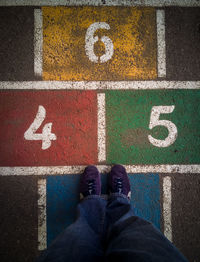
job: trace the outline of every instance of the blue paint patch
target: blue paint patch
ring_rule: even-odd
[[[160,208],[160,196],[159,175],[157,174],[132,174],[130,175],[129,175],[131,186],[132,197],[131,198],[131,203],[136,215],[141,217],[152,222],[156,227],[160,229],[160,217],[161,213]]]
[[[47,246],[54,240],[57,235],[61,232],[68,226],[75,221],[76,215],[76,207],[79,202],[79,185],[80,175],[68,175],[64,176],[52,176],[47,178]],[[160,199],[159,174],[129,174],[130,181],[131,185],[132,195],[131,204],[135,212],[135,214],[141,217],[150,221],[157,227],[160,229]],[[103,174],[102,177],[102,194],[106,194],[107,175]]]
[[[78,188],[80,176],[76,175],[69,175],[65,176],[56,176],[47,178],[47,246],[54,240],[57,235],[65,229],[65,227],[73,223],[76,217],[76,207],[79,200],[79,195]]]

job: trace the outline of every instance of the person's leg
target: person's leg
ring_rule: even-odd
[[[170,262],[187,261],[171,242],[157,229],[149,222],[134,215],[130,203],[130,184],[124,167],[117,165],[112,168],[108,181],[111,194],[107,206],[107,219],[109,224],[107,238],[106,261],[121,261],[125,262],[130,261],[139,261]]]
[[[44,251],[42,255],[38,258],[37,262],[61,262],[68,261],[66,262],[76,261],[74,262],[85,261],[89,262],[92,261],[101,261],[104,254],[102,246],[101,238],[104,227],[106,201],[100,197],[101,189],[100,179],[100,175],[96,167],[90,166],[85,169],[85,172],[81,175],[80,188],[80,195],[82,199],[77,208],[78,214],[77,220],[71,225],[64,230],[51,245],[48,249]]]

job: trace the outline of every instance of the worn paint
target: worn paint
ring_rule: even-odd
[[[62,176],[48,177],[47,180],[47,241],[49,245],[56,236],[69,225],[75,221],[77,204],[79,203],[79,185],[80,175],[69,175],[67,176]],[[160,228],[160,197],[159,176],[156,174],[129,174],[130,181],[132,194],[131,203],[133,209],[136,215],[137,215],[152,222],[156,227]],[[105,194],[107,186],[107,175],[102,174],[102,193]]]
[[[42,250],[46,248],[47,246],[47,233],[46,208],[46,179],[38,179],[38,197],[39,195],[38,202],[38,250]]]
[[[98,107],[98,162],[102,162],[106,161],[106,125],[105,108],[105,94],[103,93],[99,93],[98,95],[97,93]]]
[[[46,166],[86,164],[97,163],[97,94],[92,91],[50,91],[46,92],[42,91],[6,91],[0,93],[0,120],[1,124],[0,135],[0,141],[1,145],[0,152],[0,166]],[[29,140],[24,139],[24,134],[27,139],[27,133],[30,129],[37,113],[39,104],[46,110],[46,116],[42,124],[37,130],[31,129],[32,138],[39,135],[40,140],[34,140],[28,135]],[[51,144],[48,144],[46,139],[50,139]],[[45,148],[41,149],[44,143]]]
[[[87,30],[86,32],[85,39],[85,50],[86,54],[91,62],[98,63],[104,63],[108,61],[112,58],[114,51],[113,43],[111,39],[109,37],[105,36],[103,36],[99,39],[100,38],[96,35],[95,34],[97,30],[103,29],[110,30],[110,25],[104,22],[96,22],[92,24],[91,24]],[[101,41],[104,44],[105,48],[105,54],[100,55],[102,56],[97,56],[94,51],[95,47],[95,43],[99,42],[97,41]]]
[[[135,1],[131,0],[103,0],[105,1],[99,0],[89,0],[85,1],[81,0],[17,0],[19,1],[13,0],[1,0],[0,5],[1,6],[30,6],[28,5],[35,6],[82,6],[86,5],[101,6],[156,6],[160,7],[167,6],[200,6],[200,4],[198,0],[139,0]]]
[[[152,164],[156,165],[161,164],[198,164],[200,161],[199,157],[200,149],[200,141],[199,132],[200,126],[199,122],[200,114],[200,92],[197,90],[139,90],[137,91],[106,91],[106,117],[107,139],[107,159],[108,163],[137,164]],[[159,121],[156,121],[156,125],[153,129],[149,129],[151,112],[154,106],[174,106],[174,111],[168,114],[159,114]],[[167,147],[159,147],[152,144],[148,138],[150,134],[153,138],[164,141],[168,137],[172,144],[169,143]]]
[[[198,197],[194,198],[193,195],[198,196],[199,189],[198,184],[199,186],[198,180],[200,172],[200,165],[168,165],[132,165],[126,166],[127,170],[132,173],[135,172],[151,172],[174,173],[179,172],[173,177],[182,178],[182,183],[176,183],[180,186],[173,184],[172,188],[173,192],[173,201],[171,202],[171,183],[168,182],[169,177],[163,180],[164,182],[163,186],[164,192],[163,198],[164,202],[163,205],[164,212],[163,216],[164,220],[164,230],[168,238],[171,239],[172,233],[171,216],[171,203],[173,209],[172,218],[174,220],[173,227],[173,237],[176,241],[177,246],[183,248],[179,250],[186,252],[184,254],[190,254],[190,261],[198,260],[199,255],[199,250],[198,246],[199,240],[198,220],[199,216],[197,211],[198,210]],[[199,36],[199,23],[198,19],[199,9],[190,9],[185,10],[176,8],[172,10],[166,10],[167,14],[167,20],[168,24],[166,30],[167,30],[168,44],[167,57],[168,55],[168,73],[167,78],[169,79],[198,80],[199,78],[198,40]],[[12,40],[14,48],[10,48],[11,41],[8,46],[9,51],[8,53],[2,52],[4,58],[9,60],[9,66],[9,71],[2,72],[2,80],[17,80],[33,79],[33,77],[28,75],[34,67],[29,67],[34,60],[32,58],[27,60],[27,54],[31,57],[33,50],[29,47],[33,46],[33,43],[30,32],[31,30],[21,30],[25,28],[19,26],[18,22],[25,24],[32,20],[31,12],[27,17],[27,21],[22,19],[24,15],[18,16],[23,13],[18,9],[17,16],[14,11],[17,23],[14,23],[8,19],[9,21],[4,28],[10,28],[9,25],[13,25],[14,30],[7,30],[8,34],[8,37],[4,37],[6,41],[2,41],[7,45],[7,40]],[[198,89],[200,86],[199,82],[168,82],[164,81],[158,82],[141,81],[133,82],[129,81],[125,82],[113,82],[115,81],[107,82],[106,81],[100,82],[50,82],[4,82],[0,83],[3,88],[1,89],[13,89],[17,88],[22,89],[46,89],[48,94],[48,89],[128,89],[154,89],[158,88],[163,89]],[[10,241],[16,241],[17,246],[25,246],[28,254],[27,257],[31,255],[26,245],[22,245],[25,238],[23,238],[23,232],[32,230],[37,227],[32,223],[33,217],[36,213],[33,207],[35,202],[28,201],[24,201],[27,197],[26,187],[21,187],[21,193],[14,190],[21,184],[25,185],[24,181],[19,182],[22,178],[18,177],[12,177],[13,182],[16,180],[20,183],[10,186],[12,193],[14,192],[13,199],[16,200],[18,196],[24,193],[25,198],[19,199],[24,208],[23,217],[19,222],[19,224],[13,223],[8,225],[14,226],[19,225],[17,230],[9,230],[13,232],[19,232],[19,235],[14,236]],[[14,175],[36,175],[36,176],[49,174],[53,176],[57,174],[79,174],[84,168],[84,166],[65,166],[69,163],[64,163],[64,166],[59,166],[60,162],[56,162],[56,166],[49,166],[51,163],[47,166],[13,167],[0,167],[0,175],[7,176]],[[96,5],[97,4],[103,5],[103,2],[107,5],[124,4],[130,5],[139,4],[151,5],[157,3],[157,6],[168,5],[190,5],[191,3],[199,5],[199,1],[163,1],[100,1],[85,1]],[[138,127],[131,131],[127,129],[122,139],[125,147],[129,147],[131,143],[136,145],[138,142],[138,136],[141,140],[139,145],[144,148],[146,143],[145,137],[149,135],[149,129],[141,128]],[[41,249],[45,247],[45,228],[43,223],[42,225],[43,220],[40,221],[45,214],[44,204],[45,200],[45,193],[44,189],[44,185],[39,182],[40,186],[38,193],[40,197],[38,203],[39,207],[43,208],[43,212],[39,212],[39,216],[38,231],[39,248]],[[105,120],[102,116],[105,112],[104,106],[104,102],[100,102],[98,105],[98,111],[102,111],[102,115],[97,119],[103,119],[103,121],[98,121],[98,149],[100,144],[104,150],[98,150],[103,153],[98,155],[98,159],[105,159],[105,130],[104,126]],[[183,121],[182,130],[186,129],[185,135],[187,138],[187,131],[191,138],[199,127],[195,125],[195,121],[198,122],[199,116],[195,116],[195,109],[192,115],[190,110],[186,117],[184,114],[184,110],[182,110],[183,114],[182,114],[180,122]],[[157,21],[157,29],[158,51],[157,49],[158,57],[158,77],[165,77],[165,74],[159,74],[159,68],[163,69],[164,67],[159,67],[159,62],[166,61],[159,58],[159,48],[162,47],[162,55],[164,50],[163,41],[159,46],[159,24]],[[17,4],[21,3],[26,4],[42,4],[41,1],[33,1],[35,2],[27,1],[14,1],[10,0],[8,5],[12,3]],[[188,111],[188,100],[192,108],[192,103],[189,95],[188,99],[183,101],[185,111]],[[8,206],[9,214],[13,207],[13,201],[6,201],[6,206]],[[29,221],[29,225],[22,226],[24,220],[25,222],[26,214],[32,214],[28,220]],[[14,211],[14,214],[18,214],[21,209],[22,205],[19,204],[19,201],[14,201],[17,206],[17,212]],[[66,1],[67,5],[74,3],[74,5],[79,4],[83,4],[82,1]],[[97,34],[100,40],[103,34],[107,35],[111,29],[104,30],[101,36],[97,30]],[[106,165],[107,166],[98,166],[101,171],[110,170],[110,166]],[[7,111],[7,105],[4,105],[4,115],[9,119],[10,115]],[[165,29],[163,21],[161,21],[161,35],[162,33],[161,40],[164,38],[163,29]],[[17,121],[19,120],[21,112],[16,108],[18,117],[16,118],[15,125],[19,124]],[[30,123],[31,124],[37,111],[36,107],[34,114],[29,117]],[[2,141],[10,130],[6,128],[6,133],[4,132],[1,137]],[[37,134],[42,134],[43,128],[46,124],[46,121],[41,127]],[[11,56],[12,59],[8,59],[8,55],[17,53],[18,58]],[[195,173],[194,177],[190,174],[181,176],[180,173]],[[12,35],[11,31],[16,32],[15,28],[19,29],[19,33]],[[40,149],[42,149],[42,141],[31,141],[37,143],[39,142]],[[24,40],[23,36],[27,35],[28,32],[28,36],[29,42]],[[32,209],[27,211],[27,203],[29,202]],[[184,145],[188,146],[192,140],[188,139]],[[47,113],[49,120],[47,118],[47,124],[52,120],[47,111]],[[193,117],[194,114],[194,125],[190,125],[190,121]],[[55,1],[49,1],[49,4],[52,5],[58,3]],[[139,191],[144,192],[149,189],[144,187]],[[114,52],[112,54],[106,63],[112,60]],[[29,232],[30,240],[33,240],[33,234]],[[19,36],[20,41],[13,41],[13,37],[14,35],[16,40]],[[189,126],[190,130],[187,129],[187,117],[189,120]],[[12,221],[12,216],[10,216],[5,220]],[[40,68],[42,67],[41,62],[42,57],[40,52]],[[30,191],[30,186],[28,186],[29,192],[34,192],[33,187]],[[170,120],[160,120],[163,121],[171,121],[175,119],[168,118]],[[68,199],[68,205],[74,203]],[[32,248],[36,246],[33,242],[30,246]],[[16,61],[20,61],[19,66],[16,66]],[[27,199],[33,200],[35,196],[32,196]],[[38,46],[41,50],[42,45],[41,42]],[[180,133],[179,131],[176,139],[179,139]],[[8,176],[3,184],[10,179]],[[25,61],[25,66],[21,66],[23,61]],[[194,100],[194,106],[196,109],[196,100]],[[173,117],[173,111],[168,115]],[[64,190],[68,189],[68,182]],[[179,242],[182,237],[182,246]],[[105,61],[101,60],[99,54],[99,62]],[[7,63],[3,63],[2,70],[6,64]],[[111,41],[114,39],[109,34]],[[72,176],[73,181],[77,176]],[[179,96],[177,96],[175,100],[179,100]],[[188,153],[185,149],[185,157]],[[139,185],[141,185],[143,181],[139,181]],[[143,213],[143,205],[139,205],[142,209]],[[157,14],[158,14],[160,10],[156,10]],[[21,32],[26,32],[26,34],[21,34]],[[24,10],[25,14],[29,11]],[[195,126],[194,130],[190,127]],[[184,21],[181,24],[179,20]],[[39,27],[41,30],[41,21]],[[52,141],[51,147],[55,141]],[[18,44],[22,47],[19,49]],[[28,43],[29,49],[26,48]],[[32,156],[30,153],[27,157]],[[187,35],[187,39],[183,36]],[[165,119],[165,115],[161,116]],[[28,180],[32,180],[30,176]],[[189,180],[185,180],[187,176]],[[195,187],[197,191],[193,191]],[[63,206],[65,202],[63,198]],[[31,22],[29,25],[29,29],[30,29]],[[94,54],[97,52],[94,49]],[[24,72],[23,68],[27,69]],[[146,202],[146,197],[143,203]],[[11,49],[15,51],[10,52]],[[198,156],[199,152],[195,155]],[[4,234],[7,235],[8,231]],[[37,42],[37,39],[33,40]],[[104,50],[102,49],[102,55]],[[27,50],[29,52],[23,52]],[[14,63],[10,64],[10,61]],[[13,65],[12,69],[10,65]],[[174,111],[176,111],[176,105]],[[74,164],[73,160],[71,164]],[[134,186],[136,183],[134,180]],[[138,194],[134,194],[135,197]],[[155,199],[153,196],[151,199]],[[195,139],[194,135],[193,142]],[[191,143],[193,146],[194,142]],[[28,129],[28,124],[26,128]],[[36,69],[35,71],[37,76]],[[2,0],[0,4],[2,4]],[[26,23],[22,22],[26,21]],[[54,130],[54,122],[53,125]],[[80,150],[81,154],[82,150]],[[146,174],[145,177],[146,182]],[[149,217],[143,216],[147,218]],[[15,258],[16,254],[14,254]]]
[[[57,175],[74,174],[78,174],[83,171],[86,166],[82,165],[81,166],[77,165],[75,166],[50,166],[28,167],[0,167],[0,176],[41,176],[41,175],[45,176],[50,175],[52,176]],[[166,173],[187,174],[185,173],[199,175],[200,173],[200,165],[124,165],[128,173]],[[109,172],[112,166],[108,165],[97,165],[97,167],[102,173],[105,172]]]
[[[163,178],[163,211],[164,229],[164,233],[168,240],[172,241],[172,229],[171,212],[171,200],[172,202],[171,195],[171,177],[167,176]]]
[[[129,90],[134,89],[132,90],[155,89],[200,89],[200,81],[36,81],[26,81],[18,82],[8,81],[0,82],[0,89],[5,90],[9,89],[32,90],[61,90],[65,89],[80,90],[94,90],[98,89],[103,90]]]
[[[157,10],[156,12],[157,30],[157,59],[158,73],[158,77],[162,77],[162,78],[166,77],[166,53],[165,34],[165,11],[163,10]]]
[[[155,9],[151,8],[102,7],[101,7],[43,7],[43,33],[44,37],[43,42],[43,80],[71,80],[75,81],[86,80],[124,80],[147,79],[154,79],[157,77],[156,52],[156,18]],[[90,31],[90,37],[96,37],[88,43],[87,29],[95,23],[105,23],[101,26],[109,25],[104,29],[99,29],[92,33]],[[112,44],[114,50],[112,55]],[[87,56],[93,54],[92,58]],[[102,57],[106,54],[105,58]],[[105,45],[103,44],[103,38]]]
[[[35,9],[34,12],[34,70],[35,76],[39,76],[40,77],[42,76],[42,72],[43,60],[42,61],[43,55],[43,23],[42,10],[40,9]]]
[[[171,106],[153,106],[151,110],[149,126],[150,131],[151,130],[155,127],[160,126],[164,126],[168,131],[168,136],[164,139],[157,139],[150,135],[148,135],[149,142],[153,145],[157,147],[168,147],[174,143],[176,141],[178,134],[177,128],[175,124],[168,120],[160,120],[161,114],[168,114],[173,113],[175,106],[173,105],[169,105]]]
[[[33,122],[24,134],[24,138],[27,140],[31,141],[35,140],[36,141],[41,140],[42,142],[42,149],[44,150],[48,149],[51,145],[51,141],[57,139],[56,135],[51,132],[52,128],[52,123],[46,123],[43,128],[42,131],[42,133],[37,133],[38,129],[40,128],[42,124],[45,119],[46,115],[46,111],[44,107],[40,105],[39,105],[37,114]]]

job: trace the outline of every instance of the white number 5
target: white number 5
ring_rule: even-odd
[[[150,135],[148,135],[148,140],[149,138],[150,143],[157,147],[167,147],[171,145],[175,142],[178,133],[177,128],[175,124],[168,120],[159,120],[160,114],[167,114],[172,113],[175,107],[176,106],[172,105],[170,106],[153,106],[150,117],[149,129],[152,129],[157,126],[163,126],[167,128],[169,133],[168,132],[168,136],[163,140],[156,139],[154,138]]]
[[[46,116],[46,111],[44,107],[40,105],[38,109],[38,111],[35,118],[33,122],[28,129],[24,134],[24,138],[27,140],[42,140],[42,148],[43,150],[48,149],[51,145],[51,140],[56,140],[56,135],[52,133],[51,132],[52,127],[52,123],[49,123],[45,124],[42,130],[42,134],[36,133],[36,132],[43,122]]]
[[[104,29],[109,30],[110,28],[110,27],[107,23],[103,22],[96,22],[92,24],[91,24],[87,30],[85,38],[85,48],[86,54],[90,60],[91,61],[97,63],[99,58],[95,55],[94,50],[94,44],[99,40],[98,36],[94,36],[95,31],[99,29]],[[102,38],[101,36],[101,41],[104,43],[105,47],[105,54],[100,57],[100,63],[103,63],[108,61],[112,56],[114,51],[113,50],[113,45],[112,41],[109,37],[105,36],[103,36]]]

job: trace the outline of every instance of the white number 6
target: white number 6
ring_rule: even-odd
[[[157,147],[167,147],[171,145],[175,142],[178,133],[177,128],[175,124],[168,120],[159,120],[160,114],[167,114],[172,113],[175,107],[174,105],[170,106],[153,106],[150,117],[149,129],[151,129],[157,126],[163,126],[167,128],[169,133],[167,137],[163,140],[156,139],[154,138],[150,135],[148,135],[148,140],[149,138],[150,143]]]
[[[110,27],[107,23],[103,22],[96,22],[92,24],[91,24],[87,30],[85,38],[85,47],[86,55],[88,56],[89,60],[93,62],[98,63],[98,61],[100,58],[100,63],[103,63],[108,61],[112,56],[114,51],[113,50],[113,45],[112,41],[109,37],[105,36],[101,37],[101,41],[104,43],[105,47],[105,54],[103,55],[99,58],[97,57],[94,52],[94,44],[99,40],[98,36],[94,36],[95,31],[99,29],[104,29],[109,30],[110,28]]]

